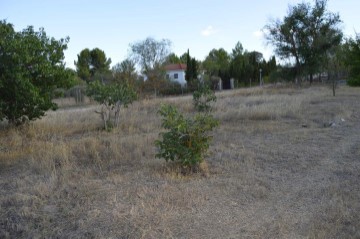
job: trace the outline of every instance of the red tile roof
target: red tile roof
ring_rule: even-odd
[[[166,68],[164,69],[169,71],[174,70],[186,70],[187,67],[186,64],[182,64],[178,63],[180,64],[171,64],[167,65],[163,68]]]

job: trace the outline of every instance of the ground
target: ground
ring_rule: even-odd
[[[20,129],[9,128],[4,124],[0,125],[0,238],[360,238],[360,92],[358,88],[340,87],[333,98],[331,88],[320,86],[302,88],[287,86],[268,87],[236,90],[217,93],[218,100],[214,106],[214,116],[220,120],[220,127],[213,132],[214,137],[203,171],[186,176],[175,166],[155,157],[156,150],[154,143],[161,131],[160,118],[156,113],[161,103],[175,104],[186,114],[193,114],[192,97],[141,100],[122,110],[120,127],[109,132],[101,130],[101,120],[94,111],[97,106],[69,107],[48,113],[46,117]]]

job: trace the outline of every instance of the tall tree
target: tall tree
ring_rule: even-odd
[[[227,73],[229,69],[230,57],[228,53],[222,48],[218,49],[215,49],[211,50],[203,63],[203,66],[207,72],[210,76],[217,76],[221,77]]]
[[[106,74],[110,72],[110,69],[111,59],[106,57],[105,52],[98,48],[95,48],[90,51],[87,47],[85,49],[81,51],[79,55],[77,55],[78,59],[79,60],[74,62],[79,77],[84,80],[88,82],[96,75],[102,75]]]
[[[94,75],[97,73],[105,73],[109,72],[110,69],[111,59],[106,57],[105,52],[102,50],[98,48],[94,48],[90,53],[91,57],[91,67],[90,72],[91,70],[92,75]]]
[[[229,72],[230,70],[230,76],[235,79],[238,83],[245,83],[247,78],[245,74],[248,63],[247,59],[244,53],[244,49],[241,43],[238,41],[234,48],[233,50],[232,48],[230,67]]]
[[[78,59],[77,63],[75,60],[74,62],[78,76],[83,80],[87,82],[89,82],[91,77],[92,77],[91,69],[90,67],[92,63],[90,50],[87,48],[83,50],[82,50],[78,56],[77,54]]]
[[[15,31],[13,25],[4,21],[0,21],[0,121],[6,119],[11,124],[18,125],[23,123],[28,120],[34,120],[43,116],[47,110],[56,108],[56,104],[51,101],[54,95],[54,90],[60,87],[69,87],[74,77],[71,70],[65,68],[64,57],[64,52],[67,48],[68,38],[58,40],[48,37],[42,27],[37,31],[31,26],[19,32]]]
[[[145,40],[134,43],[130,45],[131,52],[130,56],[140,67],[143,74],[146,75],[147,79],[146,85],[149,85],[155,91],[155,95],[157,95],[158,90],[161,86],[165,77],[165,71],[163,65],[166,61],[167,58],[170,53],[171,44],[170,40],[164,39],[158,41],[148,36]]]
[[[242,56],[244,52],[244,49],[241,43],[242,42],[237,42],[234,49],[232,49],[232,51],[231,58],[233,59],[239,56]]]
[[[186,63],[187,61],[187,52],[183,53],[180,57],[180,62],[182,63]]]
[[[309,3],[304,2],[297,5],[289,7],[288,15],[282,20],[276,20],[265,26],[267,33],[266,37],[267,41],[275,47],[276,54],[283,59],[288,59],[293,60],[298,74],[306,74],[310,76],[310,82],[312,82],[313,76],[321,67],[328,51],[332,48],[340,44],[342,37],[342,33],[339,27],[341,22],[339,14],[327,11],[327,0],[315,0],[313,6]]]
[[[168,64],[175,64],[182,63],[179,57],[174,53],[170,53],[167,57],[165,63]]]
[[[116,81],[122,82],[126,82],[131,85],[133,86],[134,85],[137,78],[136,67],[136,65],[134,61],[130,59],[126,59],[121,62],[122,63],[117,63],[112,69],[113,74]]]
[[[349,69],[349,77],[348,84],[351,86],[360,86],[360,35],[358,34],[357,34],[354,39],[347,39],[345,46],[344,44],[345,57],[345,61],[344,61],[346,65]]]
[[[187,65],[185,77],[188,84],[191,84],[193,80],[197,79],[198,75],[198,64],[195,58],[192,58],[190,55],[189,50],[187,51],[186,60],[186,65]]]
[[[141,68],[143,73],[148,76],[155,70],[160,69],[163,64],[166,60],[170,52],[171,43],[170,40],[164,39],[158,41],[150,37],[149,37],[144,40],[135,43],[130,45],[131,51],[131,58],[137,63],[138,63]]]
[[[263,70],[264,61],[263,60],[263,54],[259,52],[255,51],[251,51],[253,52],[249,52],[246,54],[248,58],[248,64],[249,62],[248,69],[248,73],[252,82],[253,83],[258,82],[256,81],[260,80],[260,69]]]

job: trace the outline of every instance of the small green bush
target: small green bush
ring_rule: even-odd
[[[88,84],[87,91],[88,96],[101,104],[101,111],[96,111],[96,113],[99,113],[103,121],[105,130],[110,130],[113,126],[117,127],[119,123],[120,112],[120,108],[122,105],[126,107],[130,104],[137,99],[137,95],[133,88],[126,84],[121,84],[117,83],[111,84],[104,84],[99,81],[93,81]],[[114,114],[114,119],[111,123],[111,117],[112,111]]]
[[[159,134],[162,136],[162,140],[156,140],[154,144],[158,147],[159,151],[156,155],[157,158],[163,158],[167,161],[172,161],[179,162],[182,166],[189,167],[198,165],[202,162],[211,142],[212,136],[208,134],[218,125],[218,120],[214,119],[212,115],[208,114],[198,114],[193,117],[195,118],[185,118],[175,107],[168,105],[162,105],[158,112],[162,117],[162,125],[167,131]]]
[[[216,102],[216,98],[217,99],[213,90],[211,90],[209,86],[205,84],[203,85],[199,85],[198,89],[193,93],[193,103],[196,110],[200,112],[210,112],[212,109],[211,103],[214,102]]]

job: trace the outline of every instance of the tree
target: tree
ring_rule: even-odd
[[[228,53],[222,48],[218,49],[215,49],[211,50],[203,63],[203,66],[207,72],[210,76],[218,76],[222,78],[222,77],[229,69],[230,57]]]
[[[15,31],[13,25],[4,21],[0,21],[0,120],[6,119],[11,125],[20,125],[29,120],[34,120],[43,116],[48,109],[56,109],[56,104],[52,102],[55,89],[62,87],[66,88],[71,86],[73,76],[71,70],[65,68],[64,57],[64,52],[67,48],[68,38],[58,40],[48,37],[42,27],[37,31],[31,26],[19,32]]]
[[[234,59],[238,57],[243,55],[244,51],[244,49],[241,43],[242,42],[237,42],[237,44],[236,44],[234,49],[232,49],[232,51],[231,58]]]
[[[290,8],[287,16],[282,20],[276,20],[265,26],[267,33],[266,37],[267,41],[275,47],[276,54],[283,59],[289,59],[294,61],[298,76],[301,74],[307,74],[310,78],[310,82],[312,82],[314,73],[317,73],[323,64],[327,53],[331,48],[340,44],[342,37],[342,33],[339,27],[341,21],[338,14],[327,11],[327,0],[314,0],[314,7],[309,3],[304,2]]]
[[[166,63],[167,64],[177,64],[182,63],[179,57],[174,53],[170,53],[166,58],[165,64]]]
[[[170,40],[164,39],[158,41],[150,37],[146,39],[135,43],[130,45],[131,51],[131,57],[140,67],[142,72],[147,78],[147,84],[154,89],[156,95],[160,86],[165,78],[165,71],[163,65],[166,61],[167,58],[170,53],[170,48],[171,44]]]
[[[118,83],[112,84],[105,84],[99,81],[93,81],[95,82],[90,82],[87,91],[88,95],[96,101],[101,104],[101,111],[96,111],[96,113],[100,114],[104,124],[104,129],[107,130],[113,126],[117,127],[119,123],[120,111],[122,104],[125,108],[134,101],[137,97],[136,92],[126,83],[122,84]],[[111,118],[112,113],[114,113],[114,118],[112,122]]]
[[[188,52],[183,53],[180,57],[181,58],[179,58],[181,63],[186,63],[187,61]]]
[[[231,59],[229,71],[230,71],[230,76],[236,80],[240,83],[241,82],[246,83],[247,78],[246,73],[246,67],[248,66],[248,62],[245,53],[244,55],[244,50],[242,45],[239,41],[237,43],[234,49],[233,49],[230,57]]]
[[[344,44],[345,50],[344,48],[345,54],[345,63],[346,65],[349,69],[349,77],[348,84],[351,86],[360,86],[360,34],[356,34],[355,39],[347,39],[345,46]]]
[[[136,65],[134,61],[130,59],[126,59],[121,62],[122,63],[117,63],[112,69],[113,74],[115,79],[115,81],[126,82],[132,85],[136,80],[137,78],[136,68],[135,64]]]
[[[196,59],[191,57],[189,51],[189,50],[187,51],[186,62],[187,67],[186,69],[185,78],[189,86],[195,78],[196,80],[198,76],[198,65]]]
[[[260,69],[263,69],[266,62],[264,64],[263,58],[263,54],[259,52],[255,51],[251,51],[253,52],[246,52],[246,54],[245,54],[248,60],[248,65],[246,69],[247,73],[247,74],[250,78],[250,80],[254,83],[258,78],[260,81]],[[250,84],[251,86],[251,81]]]
[[[148,74],[152,74],[153,71],[159,69],[163,64],[166,60],[170,52],[170,48],[171,44],[170,40],[164,39],[158,41],[150,37],[149,37],[143,41],[140,41],[130,45],[131,51],[131,56],[134,61],[139,64],[141,68],[143,73],[149,77]]]
[[[269,75],[269,80],[270,82],[274,82],[278,80],[277,78],[278,76],[278,71],[277,73],[278,68],[275,56],[272,56],[267,63],[266,69],[267,71],[268,77]]]
[[[79,55],[77,55],[78,59],[79,60],[74,62],[79,77],[87,82],[94,80],[94,76],[98,75],[101,79],[101,76],[106,74],[110,72],[110,69],[111,59],[106,57],[105,52],[99,49],[100,48],[95,48],[90,51],[87,47],[85,49],[81,51]]]

